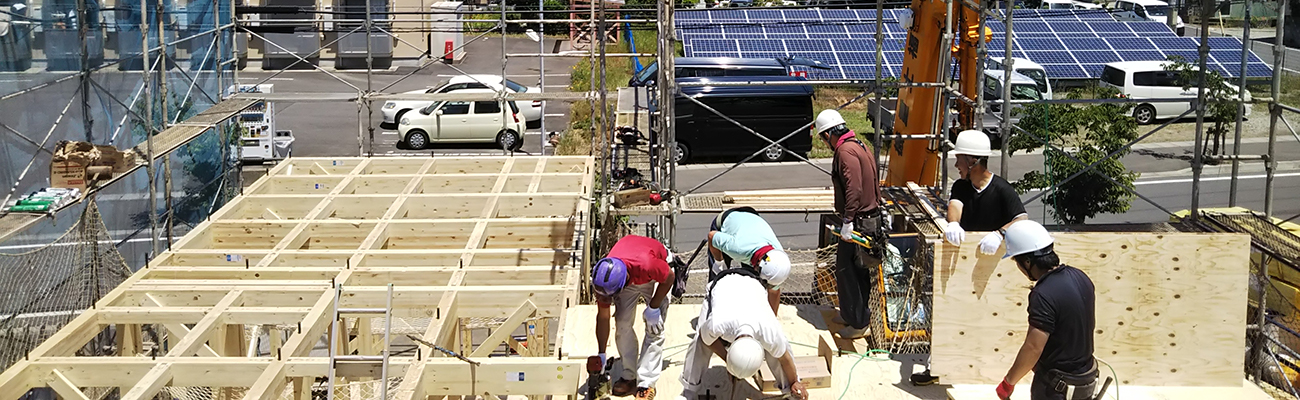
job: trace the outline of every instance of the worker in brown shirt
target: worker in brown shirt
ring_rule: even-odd
[[[867,306],[868,292],[873,286],[869,268],[879,264],[882,246],[868,249],[849,241],[851,232],[855,231],[864,236],[876,240],[883,238],[881,221],[880,192],[877,166],[874,154],[848,129],[842,116],[836,110],[824,110],[817,116],[814,127],[818,135],[834,152],[832,179],[834,188],[835,210],[841,219],[840,224],[841,242],[837,249],[835,272],[840,315],[833,321],[847,326],[837,332],[842,338],[853,339],[867,335],[870,310]]]

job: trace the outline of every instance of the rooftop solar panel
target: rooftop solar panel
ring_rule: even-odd
[[[818,76],[859,77],[865,79],[874,78],[875,10],[811,10],[807,9],[761,10],[716,9],[678,12],[677,26],[687,56],[717,56],[763,58],[799,54],[838,66],[834,72],[817,72]],[[1073,10],[1015,10],[1015,56],[1032,59],[1048,67],[1052,78],[1096,78],[1106,62],[1163,60],[1170,56],[1182,56],[1194,62],[1198,43],[1195,39],[1178,37],[1163,23],[1152,21],[1116,22],[1107,13]],[[886,52],[885,75],[896,76],[902,62],[902,51],[906,35],[897,24],[897,17],[910,14],[908,9],[888,9],[882,15],[885,40],[879,44]],[[1240,71],[1240,39],[1228,37],[1210,38],[1211,58],[1207,60],[1211,69],[1233,77]],[[992,20],[987,20],[993,39],[988,45],[990,57],[1002,58],[1004,54],[1003,24]],[[1272,70],[1257,55],[1249,54],[1248,76],[1269,77]]]

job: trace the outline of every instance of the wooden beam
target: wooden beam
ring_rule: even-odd
[[[61,399],[66,400],[90,400],[79,388],[79,387],[58,370],[51,371],[51,378],[48,385],[56,392]]]
[[[532,301],[525,300],[502,324],[471,353],[470,357],[485,357],[489,355],[527,319],[533,316],[537,309]]]
[[[188,336],[190,332],[189,328],[185,327],[184,324],[176,323],[163,323],[165,329],[170,332],[172,337],[181,338]],[[165,307],[163,303],[159,301],[151,294],[144,294],[143,299],[146,306],[157,307]],[[219,354],[206,344],[202,344],[198,351],[200,356],[209,357],[219,357]]]
[[[156,393],[169,383],[172,377],[171,364],[166,362],[156,364],[148,373],[147,372],[139,382],[121,397],[121,400],[145,400],[152,399]]]

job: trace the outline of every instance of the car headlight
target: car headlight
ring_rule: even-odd
[[[408,125],[409,123],[409,118],[407,117],[405,117],[401,119],[400,124],[403,125]]]
[[[396,107],[396,104],[392,102],[387,102],[383,107],[383,109],[392,109]]]

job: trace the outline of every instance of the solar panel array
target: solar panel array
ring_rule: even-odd
[[[875,35],[877,16],[875,10],[817,9],[715,9],[680,11],[676,14],[677,33],[683,42],[686,56],[761,58],[792,56],[811,58],[833,66],[831,70],[805,69],[811,79],[874,79],[876,59]],[[1013,56],[1027,58],[1043,65],[1052,79],[1097,79],[1105,63],[1120,61],[1158,61],[1177,55],[1191,62],[1198,58],[1198,39],[1179,37],[1162,23],[1153,21],[1115,21],[1108,12],[1096,10],[1013,10]],[[884,31],[882,76],[897,78],[901,69],[906,32],[898,26],[899,18],[911,13],[909,9],[889,9],[880,15]],[[1239,75],[1242,43],[1237,37],[1215,37],[1209,39],[1210,53],[1206,67],[1229,78]],[[990,58],[1004,58],[1006,51],[1003,36],[1005,25],[989,19],[986,24],[993,33],[993,41],[988,44]],[[1248,54],[1247,76],[1255,79],[1271,77],[1272,69],[1253,53]]]

